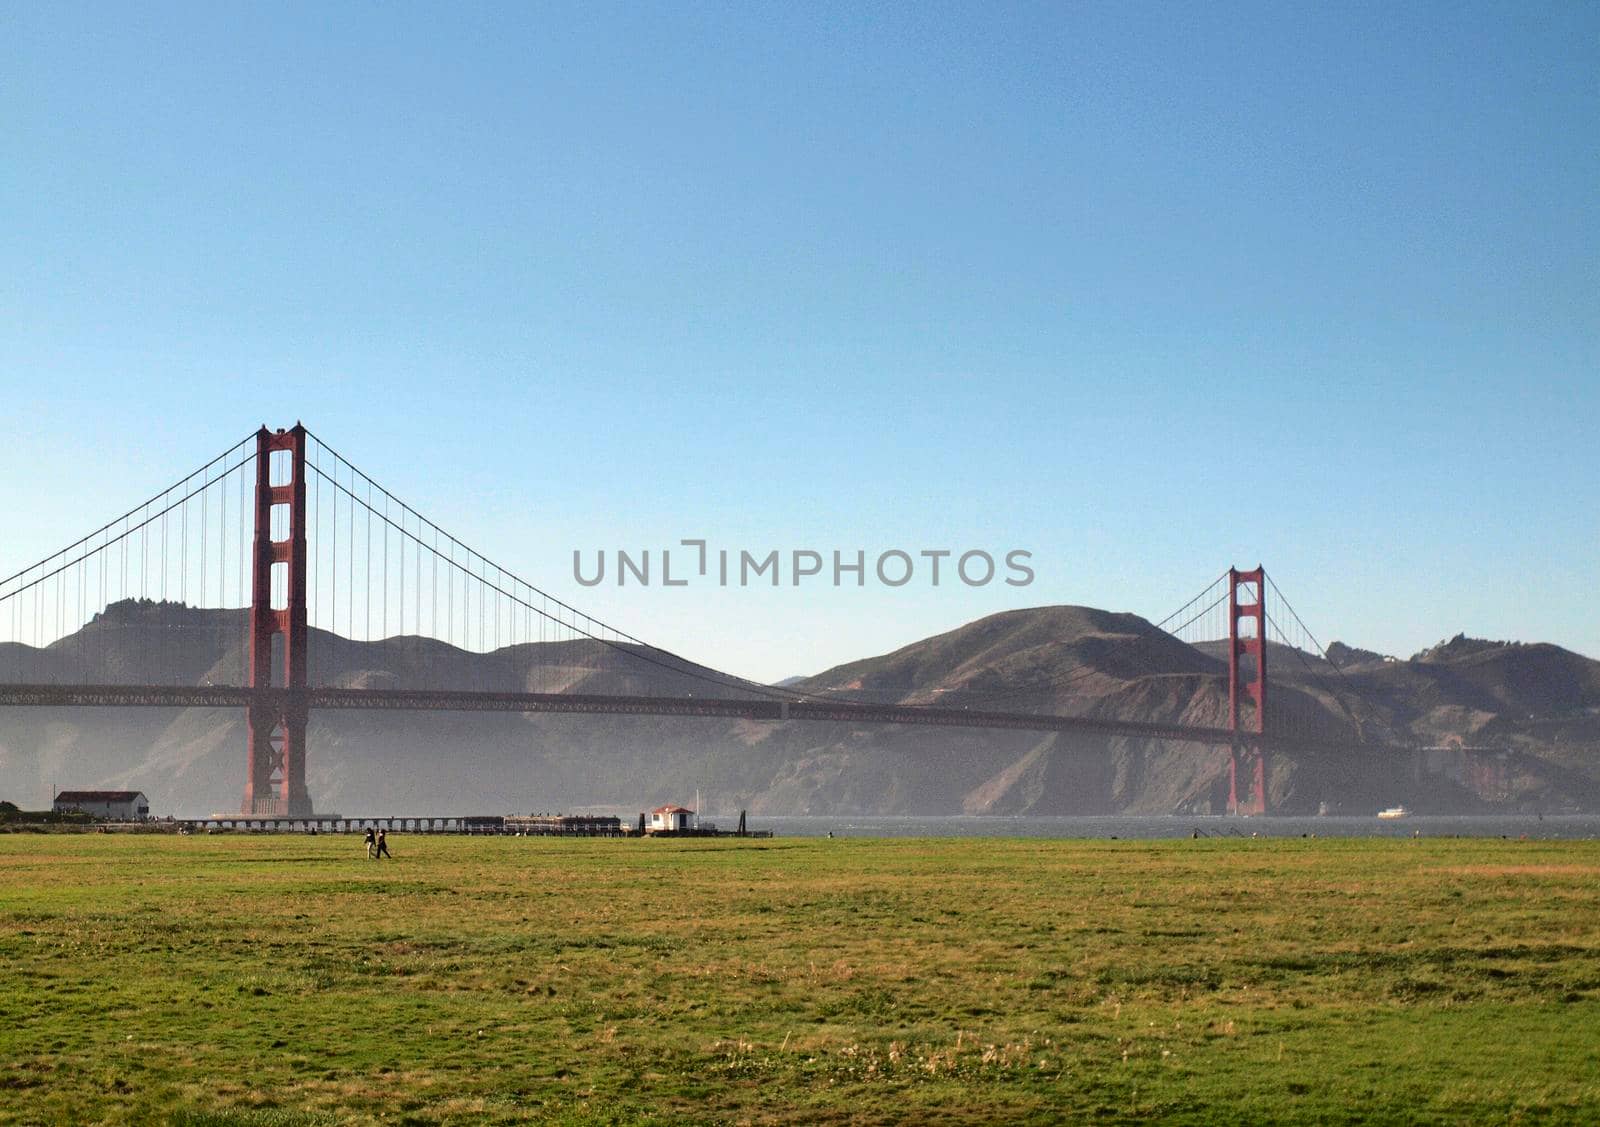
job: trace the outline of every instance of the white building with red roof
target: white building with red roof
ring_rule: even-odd
[[[663,805],[651,811],[650,831],[673,831],[692,829],[695,811],[681,806],[673,805]]]

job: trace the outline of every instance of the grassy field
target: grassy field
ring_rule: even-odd
[[[211,1123],[614,1121],[968,1122],[1156,1119],[1179,1122],[1600,1121],[1600,844],[1502,841],[1186,840],[1173,842],[992,840],[557,841],[394,836],[394,861],[367,862],[355,837],[0,835],[0,1124],[94,1120]]]

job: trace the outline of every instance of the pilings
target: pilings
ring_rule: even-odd
[[[191,832],[322,833],[346,834],[363,833],[369,829],[381,829],[388,833],[518,836],[607,837],[627,836],[618,818],[519,818],[494,815],[369,817],[261,815],[240,814],[194,819],[177,819],[178,826]]]

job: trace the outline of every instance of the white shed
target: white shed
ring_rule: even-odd
[[[53,808],[57,813],[76,811],[111,820],[133,821],[147,819],[150,811],[148,798],[141,792],[131,791],[70,790],[59,792],[54,799]]]
[[[670,831],[689,830],[693,825],[694,811],[680,806],[672,805],[665,805],[654,809],[651,813],[650,830],[655,831]]]

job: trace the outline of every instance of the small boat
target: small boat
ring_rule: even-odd
[[[1407,816],[1409,812],[1403,805],[1398,805],[1378,811],[1377,816],[1380,819],[1394,819],[1403,818]]]

